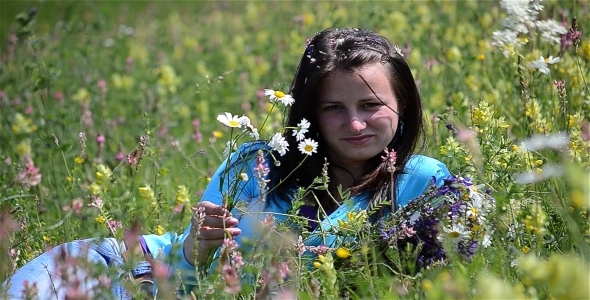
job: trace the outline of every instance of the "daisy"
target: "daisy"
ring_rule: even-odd
[[[302,154],[311,155],[313,154],[311,153],[317,153],[317,151],[318,143],[312,139],[308,138],[303,141],[300,142],[298,146],[298,148],[301,152]]]
[[[230,140],[226,142],[226,147],[223,153],[224,158],[227,158],[233,151],[237,149],[237,144],[235,140]]]
[[[297,141],[302,141],[305,137],[304,138],[305,133],[307,133],[310,126],[310,125],[309,121],[304,118],[303,118],[300,123],[297,124],[297,128],[293,130],[293,136],[295,136]]]
[[[269,89],[265,89],[264,91],[264,95],[269,96],[271,102],[279,101],[284,104],[283,105],[287,106],[291,106],[294,102],[295,100],[291,95],[285,94],[285,93],[281,91],[277,91]]]
[[[542,57],[544,56],[540,56],[540,58],[530,63],[529,64],[530,67],[537,69],[544,74],[548,74],[550,71],[548,67],[548,65],[553,64],[560,62],[560,57],[556,57],[550,56],[547,58]]]
[[[246,116],[244,116],[243,124],[244,127],[245,125],[245,128],[243,132],[248,132],[248,135],[254,139],[257,140],[259,139],[259,134],[258,129],[254,127],[251,123],[249,118]]]
[[[239,117],[236,115],[232,115],[231,113],[225,112],[224,114],[220,114],[217,116],[217,120],[227,126],[233,128],[241,128],[244,124],[244,122],[249,122],[249,118],[245,116]]]
[[[272,150],[279,152],[281,156],[285,155],[288,150],[288,148],[289,144],[281,134],[282,133],[276,132],[272,137],[268,145],[272,148]]]
[[[469,236],[470,231],[461,224],[453,222],[450,227],[442,226],[443,232],[438,234],[437,239],[442,242],[446,240],[451,241],[454,245],[465,239]]]

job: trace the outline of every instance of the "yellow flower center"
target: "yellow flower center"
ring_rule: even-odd
[[[239,124],[239,122],[234,120],[230,120],[232,121],[229,121],[229,125],[233,127],[237,127]]]
[[[311,152],[313,150],[313,146],[311,145],[306,145],[304,149],[306,152]]]
[[[275,91],[274,95],[278,98],[282,98],[286,96],[285,95],[283,92],[279,91]]]
[[[461,234],[456,231],[452,231],[454,232],[450,232],[449,235],[451,238],[458,238],[460,235]]]

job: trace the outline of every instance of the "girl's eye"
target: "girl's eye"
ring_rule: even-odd
[[[363,106],[363,107],[371,109],[373,108],[377,108],[381,106],[382,105],[384,104],[380,103],[365,103]]]
[[[324,110],[327,111],[331,111],[339,109],[341,107],[338,105],[332,105],[324,107]]]

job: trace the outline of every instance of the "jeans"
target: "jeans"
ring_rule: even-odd
[[[132,299],[121,283],[120,278],[124,273],[120,271],[123,264],[122,252],[126,250],[125,245],[112,238],[90,239],[72,241],[58,246],[35,258],[19,269],[3,284],[1,290],[5,290],[7,294],[7,299],[24,299],[23,292],[27,286],[31,287],[35,282],[39,299],[59,299],[72,298],[76,295],[87,295],[92,299]],[[109,270],[117,273],[116,278],[88,276],[88,268]],[[103,291],[110,289],[113,295],[96,294],[101,287]],[[0,291],[0,299],[4,299],[4,295]]]

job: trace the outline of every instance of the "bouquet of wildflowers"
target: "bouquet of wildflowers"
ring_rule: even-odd
[[[439,187],[433,184],[420,196],[393,214],[381,221],[377,227],[377,241],[399,251],[415,251],[416,266],[420,269],[443,263],[450,253],[457,253],[463,258],[469,260],[478,249],[489,246],[494,228],[489,217],[495,207],[495,202],[488,192],[481,193],[475,185],[467,178],[451,176]]]
[[[261,232],[257,239],[272,245],[272,252],[265,256],[257,252],[266,251],[265,246],[255,241],[249,241],[252,250],[247,253],[241,253],[236,240],[228,235],[218,253],[211,252],[205,262],[200,264],[200,269],[206,274],[211,268],[216,255],[218,259],[217,267],[224,290],[230,294],[236,294],[241,291],[241,280],[245,278],[259,278],[258,283],[260,290],[268,292],[275,285],[284,281],[289,273],[289,259],[280,246],[281,241],[269,242],[275,235],[274,217],[265,212],[264,203],[268,191],[268,176],[271,169],[269,163],[279,166],[277,157],[285,155],[289,150],[289,145],[284,136],[285,131],[293,135],[298,143],[296,149],[304,155],[302,161],[317,151],[318,143],[306,135],[311,124],[307,119],[300,120],[296,127],[284,127],[280,128],[267,124],[270,115],[278,105],[291,106],[295,100],[292,96],[277,90],[266,89],[264,93],[269,99],[271,105],[269,114],[257,128],[249,117],[244,115],[240,116],[227,112],[218,115],[217,121],[230,128],[230,138],[223,153],[225,165],[220,181],[219,188],[223,198],[222,206],[241,221],[245,218],[253,218],[260,222]],[[256,181],[260,192],[256,199],[240,199],[240,194],[250,180]],[[193,230],[196,234],[204,217],[202,213],[194,214]],[[266,270],[265,272],[252,273],[252,266]],[[197,238],[193,249],[197,249]]]

